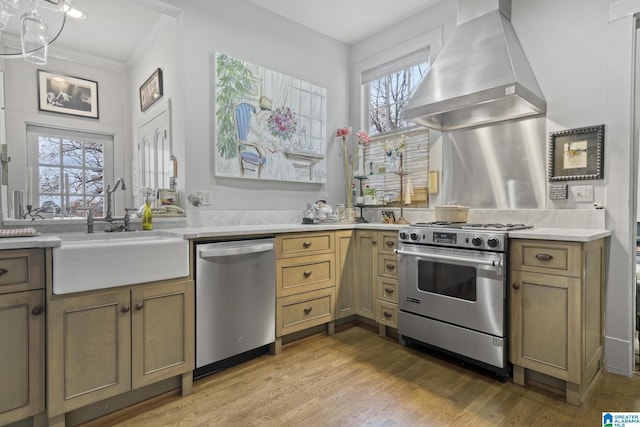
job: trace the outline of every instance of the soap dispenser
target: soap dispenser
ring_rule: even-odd
[[[145,198],[145,203],[142,214],[142,229],[145,230],[151,230],[153,229],[152,220],[152,212],[149,199],[148,197],[146,200]]]

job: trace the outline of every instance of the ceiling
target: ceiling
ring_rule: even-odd
[[[402,0],[398,1],[386,0],[250,0],[251,2],[286,18],[347,44],[353,44],[413,15],[439,1],[440,0]]]
[[[159,0],[73,0],[72,5],[87,15],[86,20],[75,20],[68,18],[64,30],[50,49],[87,54],[122,63],[126,63],[134,56],[141,45],[141,41],[146,40],[162,28],[171,15],[176,16],[177,12]],[[258,6],[347,44],[355,43],[413,15],[440,0],[404,0],[400,1],[376,0],[248,0]],[[19,48],[19,16],[26,11],[29,1],[21,0],[21,9],[18,15],[12,19],[7,29],[1,33],[13,36],[12,52]],[[60,18],[50,12],[43,11],[42,14],[48,22],[50,33],[55,34],[60,26]]]

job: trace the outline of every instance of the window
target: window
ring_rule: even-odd
[[[414,192],[421,194],[411,199],[414,204],[428,201],[427,194],[429,162],[429,134],[427,129],[404,120],[403,114],[404,108],[427,72],[430,64],[430,48],[426,47],[394,60],[362,72],[362,80],[364,93],[363,108],[366,112],[368,133],[372,136],[372,141],[365,153],[366,162],[372,169],[374,164],[386,164],[386,170],[394,170],[397,166],[397,145],[403,143],[403,171],[410,173],[404,179],[411,179]],[[365,184],[374,189],[385,199],[400,200],[398,176],[385,174],[371,176]]]
[[[86,209],[91,209],[94,216],[104,216],[104,195],[105,181],[111,181],[113,136],[28,125],[27,129],[28,151],[28,163],[37,173],[34,182],[36,188],[32,189],[34,196],[34,205],[62,216],[86,216]]]

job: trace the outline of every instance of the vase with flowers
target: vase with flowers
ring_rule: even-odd
[[[347,201],[345,209],[345,216],[347,221],[355,221],[355,214],[353,206],[353,176],[356,169],[356,162],[358,158],[358,153],[371,142],[371,137],[365,132],[361,130],[353,134],[351,127],[343,127],[336,130],[336,137],[341,141],[344,160],[345,175],[346,195]],[[353,144],[350,137],[355,135],[357,143]]]
[[[400,171],[399,170],[399,158],[401,157],[406,144],[405,136],[403,134],[400,139],[392,142],[385,140],[383,147],[383,149],[386,155],[389,166],[389,170],[396,172]]]

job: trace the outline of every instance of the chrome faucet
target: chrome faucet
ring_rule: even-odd
[[[122,187],[122,190],[126,190],[126,186],[125,182],[123,178],[119,178],[114,185],[113,190],[109,184],[106,190],[106,214],[104,218],[109,221],[112,217],[112,193],[116,191],[121,183]]]
[[[112,195],[118,188],[121,185],[122,190],[126,190],[126,185],[123,178],[119,178],[112,188],[109,184],[105,192],[106,196],[106,213],[104,217],[98,218],[93,217],[90,207],[88,210],[87,219],[87,233],[93,233],[93,226],[96,221],[106,222],[110,224],[111,229],[106,231],[133,231],[130,226],[129,212],[136,209],[125,208],[125,214],[123,218],[114,218],[112,215]],[[118,225],[114,224],[114,221],[123,221],[123,225]]]

